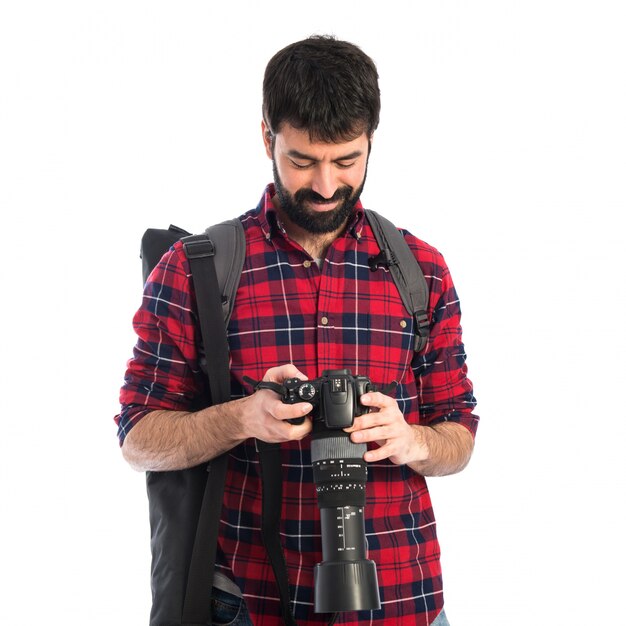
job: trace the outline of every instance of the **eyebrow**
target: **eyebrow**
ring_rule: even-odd
[[[306,160],[314,162],[319,162],[319,160],[309,155],[302,153],[294,149],[292,149],[287,152],[287,156],[297,159]],[[364,152],[360,150],[356,150],[348,154],[332,160],[334,162],[352,160],[360,157]]]

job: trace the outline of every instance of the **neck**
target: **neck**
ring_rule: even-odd
[[[297,243],[314,259],[325,258],[328,249],[337,238],[343,232],[345,225],[333,232],[320,234],[312,233],[293,223],[285,216],[281,214],[281,219],[289,238]]]
[[[324,259],[328,250],[331,245],[338,235],[313,235],[309,234],[308,237],[292,237],[311,257],[313,259]]]
[[[345,223],[335,231],[328,233],[313,233],[292,222],[286,214],[281,209],[276,197],[274,197],[273,201],[279,218],[289,238],[297,243],[314,259],[323,259],[326,255],[327,250],[331,245],[341,234],[344,230],[346,225]]]

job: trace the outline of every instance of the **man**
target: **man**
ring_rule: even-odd
[[[460,472],[471,456],[478,419],[472,412],[476,404],[466,372],[458,299],[445,262],[436,250],[411,235],[404,235],[422,268],[430,290],[428,346],[420,353],[413,352],[414,321],[406,310],[388,270],[370,271],[367,260],[380,252],[359,200],[380,108],[377,71],[372,60],[356,46],[327,37],[313,37],[280,50],[268,63],[264,79],[262,137],[274,170],[274,184],[268,186],[258,207],[240,217],[246,233],[246,259],[228,330],[233,401],[193,411],[206,386],[199,368],[200,335],[192,312],[195,306],[188,262],[179,242],[167,253],[148,281],[145,300],[134,321],[139,338],[121,393],[122,410],[117,419],[124,458],[137,470],[175,470],[196,466],[230,450],[224,507],[222,513],[214,594],[233,613],[219,618],[239,624],[273,625],[281,623],[279,600],[260,535],[261,509],[257,440],[279,444],[284,473],[280,533],[289,577],[291,604],[297,624],[324,624],[329,616],[313,612],[313,568],[321,559],[319,516],[311,468],[309,416],[300,425],[286,421],[310,414],[310,403],[285,404],[269,389],[254,391],[243,377],[280,383],[289,377],[316,378],[326,369],[348,368],[355,374],[367,376],[380,390],[393,380],[400,382],[392,398],[379,392],[365,393],[360,401],[372,411],[355,419],[349,435],[354,443],[367,443],[368,472],[366,522],[368,557],[377,563],[382,609],[341,615],[340,623],[445,625],[439,552],[434,517],[424,476]]]

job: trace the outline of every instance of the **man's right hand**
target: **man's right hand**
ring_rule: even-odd
[[[305,418],[302,424],[294,425],[285,420],[301,418],[311,412],[313,407],[310,403],[284,404],[276,392],[266,389],[260,389],[250,396],[237,401],[242,409],[240,421],[242,439],[253,437],[269,443],[277,443],[294,440],[300,440],[310,433],[312,426],[310,418]],[[267,370],[262,380],[282,384],[286,379],[295,377],[307,381],[307,377],[292,364],[288,364]]]
[[[133,468],[139,471],[168,471],[189,468],[211,460],[249,438],[255,437],[270,444],[303,439],[312,429],[311,419],[306,418],[302,424],[294,425],[285,420],[301,418],[312,410],[310,403],[284,404],[276,392],[264,389],[249,396],[194,412],[158,410],[148,413],[128,432],[122,447],[123,456]],[[308,378],[293,365],[289,364],[268,369],[263,379],[281,384],[289,377]]]

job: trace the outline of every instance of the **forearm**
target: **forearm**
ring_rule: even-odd
[[[158,410],[147,414],[132,428],[126,437],[122,448],[123,456],[132,467],[139,471],[166,471],[184,469],[209,461],[235,446],[246,438],[241,434],[239,405],[241,401],[232,401],[220,405],[212,406],[197,412],[170,411]]]
[[[415,438],[415,449],[420,451],[418,455],[420,460],[411,461],[406,464],[416,472],[424,476],[442,476],[460,472],[468,463],[471,457],[474,445],[474,438],[468,429],[458,423],[450,422],[443,422],[432,426],[412,426],[413,434]]]
[[[296,424],[289,422],[306,415],[314,408],[308,403],[285,404],[272,390],[264,389],[246,397],[209,407],[197,412],[154,411],[141,418],[127,434],[122,447],[123,455],[132,467],[140,471],[167,471],[189,468],[211,460],[249,438],[255,438],[266,442],[275,443],[301,439],[308,435],[311,429],[311,421],[308,417]],[[305,377],[295,366],[288,364],[269,369],[264,377],[265,381],[280,382],[289,377]]]

